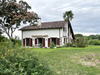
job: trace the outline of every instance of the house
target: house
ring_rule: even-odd
[[[44,45],[42,46],[48,48],[53,41],[56,46],[62,46],[66,44],[67,43],[73,43],[71,42],[75,39],[72,27],[70,21],[67,22],[63,21],[46,22],[41,23],[41,20],[39,19],[38,18],[37,25],[32,25],[26,26],[20,29],[22,32],[22,45],[25,47],[29,46],[32,47],[32,46],[39,47],[40,44]]]

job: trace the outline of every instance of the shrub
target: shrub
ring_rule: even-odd
[[[43,44],[40,43],[40,48],[43,48]]]
[[[13,44],[16,45],[16,44],[20,46],[21,46],[21,40],[16,39],[12,39]]]
[[[73,47],[84,47],[88,46],[88,44],[87,40],[83,37],[80,37],[76,38],[74,42],[72,44]]]
[[[57,46],[57,48],[63,48],[65,46]]]
[[[50,48],[54,48],[55,46],[55,45],[53,41],[50,45]]]
[[[30,48],[28,51],[27,49],[29,48],[22,48],[18,47],[18,48],[14,46],[13,48],[13,43],[1,42],[0,43],[0,75],[51,75],[52,71],[49,69],[48,65],[42,62],[39,61],[41,60],[37,60],[39,59],[35,57],[33,53],[32,54]]]
[[[89,43],[89,45],[100,45],[100,40],[96,39],[92,40],[90,40]]]
[[[72,44],[71,43],[67,43],[63,46],[68,47],[72,47]]]

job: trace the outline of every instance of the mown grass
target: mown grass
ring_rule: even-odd
[[[45,49],[41,48],[43,49],[38,48],[34,49],[35,48],[31,48],[31,52],[34,52],[36,56],[46,62],[50,67],[54,71],[54,75],[100,75],[100,46],[88,46],[90,47],[82,48],[71,48],[73,47],[67,48],[63,48],[49,49]]]

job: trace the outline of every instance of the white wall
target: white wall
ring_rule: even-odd
[[[63,36],[66,36],[67,38],[68,34],[68,23],[66,23],[63,31]]]
[[[46,29],[44,30],[33,30],[27,31],[23,31],[23,38],[32,38],[32,35],[48,35],[48,37],[55,37],[59,38],[59,33],[59,29]],[[62,37],[63,36],[62,33],[62,28],[60,31],[61,32],[60,36]]]
[[[64,28],[60,29],[60,36],[59,33],[59,29],[47,29],[39,30],[35,30],[23,31],[23,38],[32,38],[33,40],[33,45],[35,45],[35,38],[37,37],[32,37],[32,35],[48,35],[48,37],[42,37],[45,38],[45,47],[48,47],[48,38],[52,37],[59,38],[60,37],[62,41],[63,33],[63,29]],[[61,46],[62,44],[64,42],[61,42]]]

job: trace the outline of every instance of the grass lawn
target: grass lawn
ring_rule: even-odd
[[[35,52],[36,56],[46,62],[54,72],[55,74],[53,75],[100,75],[100,46],[88,46],[90,47],[82,48],[64,48],[48,49],[41,49],[37,48],[37,49],[35,48],[31,49],[31,52]]]

